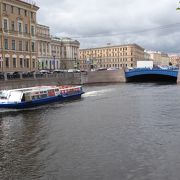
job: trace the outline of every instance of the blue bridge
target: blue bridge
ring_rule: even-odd
[[[173,82],[177,82],[178,74],[179,69],[177,68],[169,68],[165,69],[157,68],[149,69],[151,68],[136,68],[134,69],[129,69],[125,71],[125,75],[127,82],[150,82],[148,81],[152,82],[156,81]]]

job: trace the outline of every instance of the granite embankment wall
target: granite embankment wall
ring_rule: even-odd
[[[73,85],[84,84],[103,83],[115,83],[126,82],[125,76],[124,74],[124,70],[118,70],[114,71],[99,71],[79,73],[68,73],[44,75],[40,77],[34,78],[11,79],[5,80],[1,80],[0,83],[0,89],[3,89],[8,88],[6,89],[15,88],[28,87],[40,85],[62,85],[66,84]]]
[[[115,83],[126,82],[124,70],[120,69],[122,70],[118,70],[104,71],[100,71],[88,72],[87,76],[83,76],[80,78],[82,78],[81,80],[82,84],[86,84],[99,83]]]
[[[30,78],[14,79],[13,78],[6,80],[1,80],[0,83],[0,89],[20,88],[23,87],[30,87],[40,85],[58,85],[69,84],[73,85],[77,84],[81,84],[81,74],[79,73],[64,73],[60,74],[56,74],[44,75],[34,78]]]

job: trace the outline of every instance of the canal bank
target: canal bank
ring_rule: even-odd
[[[9,88],[17,88],[34,86],[41,85],[65,85],[63,84],[72,85],[84,85],[100,83],[123,83],[127,82],[127,78],[123,69],[119,69],[121,70],[108,70],[110,71],[105,70],[99,71],[83,72],[79,73],[80,72],[73,73],[63,72],[65,73],[51,74],[44,74],[40,76],[34,76],[30,78],[20,78],[22,79],[17,78],[13,78],[4,80],[0,80],[0,85],[1,83],[0,89]],[[178,71],[177,78],[177,83],[180,83],[180,74]],[[163,78],[165,77],[161,77],[161,79]]]
[[[34,76],[30,78],[23,78],[19,79],[15,78],[5,80],[1,80],[0,83],[1,84],[0,89],[4,89],[4,87],[8,89],[9,88],[14,88],[27,87],[39,85],[64,85],[62,84],[76,85],[81,84],[81,85],[85,84],[102,83],[117,83],[126,82],[124,71],[125,70],[116,70],[114,71],[95,71],[91,72],[71,73],[67,73],[67,72],[56,74],[45,74],[41,76],[35,77],[37,76]]]

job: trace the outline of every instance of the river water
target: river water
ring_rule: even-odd
[[[72,102],[60,103],[56,103],[26,110],[1,110],[0,115],[0,180],[29,180],[33,179],[42,180],[124,180],[180,180],[180,85],[172,84],[136,83],[138,84],[117,84],[86,86],[84,87],[85,93],[81,99]]]

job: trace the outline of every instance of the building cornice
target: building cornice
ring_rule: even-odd
[[[111,47],[111,45],[100,47],[89,48],[81,49],[79,50],[82,51],[92,50],[103,49],[114,48],[125,47],[129,46],[133,47],[137,47],[142,50],[145,51],[143,50],[145,49],[140,46],[136,44],[125,44],[121,45],[112,45]]]
[[[22,7],[23,6],[25,8],[30,9],[34,9],[32,10],[36,11],[40,8],[33,3],[28,3],[28,0],[27,2],[24,0],[2,0],[2,3],[4,3],[18,7]]]

